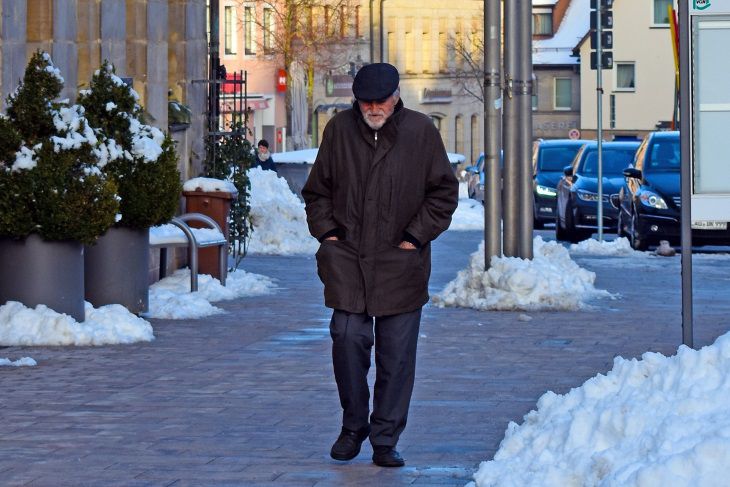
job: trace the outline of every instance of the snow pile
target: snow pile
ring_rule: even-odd
[[[68,315],[59,313],[42,304],[33,309],[29,308],[18,302],[10,301],[0,307],[0,345],[7,346],[98,345],[134,343],[141,341],[150,341],[154,339],[152,327],[147,321],[134,315],[121,305],[116,304],[94,308],[88,301],[85,306],[85,322],[79,323]]]
[[[452,221],[448,230],[484,230],[484,208],[482,203],[476,200],[468,198],[461,198],[458,203],[458,207],[452,217]]]
[[[235,299],[240,297],[264,295],[272,292],[275,285],[272,279],[268,277],[239,270],[228,273],[225,287],[221,285],[219,280],[209,275],[198,274],[198,291],[190,293],[190,269],[179,269],[172,275],[161,280],[151,286],[149,292],[149,310],[145,316],[151,318],[180,319],[194,319],[226,312],[210,303],[212,302]]]
[[[645,255],[645,253],[636,251],[631,247],[627,238],[623,237],[619,237],[612,241],[605,241],[600,242],[595,239],[588,239],[576,244],[571,244],[569,249],[572,254],[607,256],[630,255]]]
[[[567,249],[556,242],[544,242],[540,236],[534,238],[534,258],[530,260],[513,257],[492,257],[490,269],[485,273],[484,258],[484,241],[480,244],[478,250],[472,254],[469,267],[458,272],[457,277],[447,285],[441,293],[433,298],[434,304],[440,307],[449,306],[456,306],[487,310],[574,310],[586,307],[585,301],[599,297],[611,296],[608,292],[594,289],[596,274],[578,266],[570,257]]]
[[[251,184],[251,190],[250,201],[253,230],[249,244],[248,251],[254,253],[279,255],[302,254],[308,254],[312,255],[317,251],[319,243],[310,234],[307,226],[304,205],[290,189],[284,178],[279,178],[275,172],[258,168],[251,168],[248,172]]]
[[[496,486],[688,486],[727,486],[730,475],[730,417],[727,404],[730,393],[730,332],[718,338],[714,344],[698,351],[682,346],[674,357],[666,357],[658,353],[645,353],[641,360],[616,358],[613,369],[605,376],[600,374],[564,395],[548,392],[539,399],[536,410],[526,415],[523,424],[510,423],[494,460],[482,463],[474,477],[477,487]]]
[[[37,362],[30,357],[24,357],[16,361],[12,361],[6,358],[0,358],[0,366],[12,366],[16,367],[25,366],[36,366]]]

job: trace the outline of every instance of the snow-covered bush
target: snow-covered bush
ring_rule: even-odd
[[[105,177],[101,169],[108,160],[96,135],[85,118],[83,107],[56,100],[63,89],[63,79],[47,53],[37,51],[32,56],[19,87],[7,100],[7,115],[0,117],[0,237],[23,238],[35,232],[48,241],[73,240],[91,244],[113,224],[118,207],[115,183]]]
[[[113,65],[105,61],[92,78],[89,89],[81,92],[78,103],[85,108],[86,116],[104,143],[109,159],[103,170],[108,177],[116,182],[121,200],[121,219],[117,225],[141,229],[165,223],[173,217],[178,206],[181,189],[180,176],[177,166],[178,159],[172,138],[157,128],[144,124],[142,120],[143,109],[137,102],[139,97],[135,91],[116,75]]]

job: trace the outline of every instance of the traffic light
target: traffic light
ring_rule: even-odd
[[[598,67],[598,59],[601,58],[600,67],[603,69],[612,69],[613,65],[613,55],[612,51],[613,43],[613,37],[612,33],[613,23],[613,13],[611,9],[613,4],[613,0],[590,0],[590,39],[591,45],[590,64],[590,68],[595,71]],[[600,53],[598,50],[598,41],[600,35],[601,46]],[[600,26],[597,20],[600,9]]]

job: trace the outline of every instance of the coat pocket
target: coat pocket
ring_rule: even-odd
[[[377,270],[376,288],[378,296],[378,300],[384,309],[411,309],[422,304],[427,297],[427,278],[421,250],[402,249],[396,246],[392,246],[381,253],[378,263]]]
[[[324,285],[325,306],[353,311],[353,307],[357,306],[358,296],[362,294],[361,284],[362,280],[356,253],[345,241],[324,240],[321,244],[316,254],[318,276]]]

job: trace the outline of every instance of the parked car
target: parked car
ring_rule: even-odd
[[[564,175],[557,184],[556,239],[577,242],[590,237],[598,228],[598,144],[592,141],[585,144],[578,152],[572,164],[564,168]],[[624,185],[623,169],[632,163],[640,141],[623,141],[621,142],[603,142],[602,147],[602,221],[604,231],[616,231],[618,214],[617,208],[611,204],[610,196],[618,193]]]
[[[643,140],[637,152],[633,165],[624,169],[625,185],[615,199],[615,204],[619,207],[618,226],[618,234],[629,238],[632,247],[637,250],[645,250],[651,245],[658,245],[661,240],[667,240],[674,245],[680,244],[680,223],[681,201],[680,176],[681,160],[679,131],[659,131],[650,133]],[[692,229],[693,245],[730,245],[730,234],[726,222],[713,229]]]
[[[465,167],[468,197],[479,201],[483,201],[484,185],[485,180],[484,171],[485,156],[482,152],[476,162],[472,165]]]
[[[485,163],[486,161],[484,153],[481,153],[476,163],[465,168],[468,194],[469,198],[475,199],[480,202],[484,203],[486,178],[485,173]],[[503,158],[501,160],[500,170],[503,171]],[[503,157],[503,152],[501,154]]]
[[[584,140],[562,139],[542,140],[534,142],[532,158],[533,175],[534,215],[534,228],[538,229],[543,228],[545,223],[551,223],[555,221],[556,198],[557,194],[556,190],[558,182],[563,175],[563,169],[573,161],[578,150],[588,141]]]

